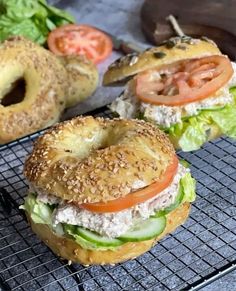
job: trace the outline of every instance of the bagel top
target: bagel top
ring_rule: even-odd
[[[206,38],[199,39],[195,39],[185,36],[183,37],[175,37],[170,39],[161,45],[157,47],[150,48],[141,53],[137,53],[129,54],[120,58],[110,65],[104,75],[103,80],[103,86],[116,85],[123,85],[127,81],[133,76],[140,72],[145,70],[154,68],[154,67],[158,68],[171,63],[186,59],[197,58],[212,55],[217,55],[221,54],[221,53],[216,44],[212,41]]]
[[[175,152],[173,147],[166,135],[155,126],[143,121],[119,119],[108,119],[88,117],[78,117],[68,121],[61,123],[50,129],[36,141],[32,153],[25,162],[24,173],[29,182],[35,189],[58,197],[71,202],[84,203],[104,202],[122,197],[135,190],[146,186],[160,179],[168,166],[172,161]]]

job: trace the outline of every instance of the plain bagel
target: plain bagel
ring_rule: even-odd
[[[57,125],[38,139],[35,145],[32,153],[25,163],[24,173],[27,179],[35,188],[47,190],[49,194],[54,195],[68,201],[73,201],[79,203],[107,201],[122,197],[129,193],[135,188],[134,184],[137,178],[145,184],[148,185],[159,179],[163,174],[167,167],[171,163],[174,153],[174,149],[165,134],[154,126],[143,121],[119,119],[108,119],[88,117],[78,117]]]

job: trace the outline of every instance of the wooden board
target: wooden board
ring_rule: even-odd
[[[198,0],[146,0],[143,5],[141,11],[141,18],[142,28],[149,41],[153,42],[154,44],[158,44],[164,40],[175,35],[173,30],[168,21],[166,21],[166,17],[171,14],[175,16],[185,34],[195,37],[206,36],[214,40],[219,46],[223,52],[229,55],[232,59],[236,60],[236,0],[206,0],[202,1]]]

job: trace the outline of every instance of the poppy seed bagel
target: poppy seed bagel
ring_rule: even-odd
[[[139,72],[154,68],[161,68],[162,66],[182,60],[192,58],[198,58],[211,55],[221,55],[221,53],[217,46],[211,41],[202,40],[198,39],[193,39],[186,37],[177,37],[169,40],[164,44],[157,47],[154,47],[138,54],[136,53],[127,55],[117,60],[111,64],[106,72],[105,72],[103,80],[103,85],[107,86],[111,86],[126,83],[128,79],[139,73]]]

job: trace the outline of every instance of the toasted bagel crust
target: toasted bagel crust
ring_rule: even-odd
[[[105,72],[103,80],[103,85],[107,86],[110,85],[123,84],[123,81],[126,81],[128,77],[131,77],[140,72],[149,69],[156,67],[161,67],[181,60],[194,58],[198,58],[211,55],[217,55],[222,54],[218,48],[213,42],[209,41],[205,41],[198,39],[182,38],[178,37],[170,40],[166,44],[156,47],[147,50],[139,54],[130,54],[120,58],[110,65],[107,71]]]
[[[64,259],[66,259],[76,263],[80,263],[84,265],[102,264],[113,264],[121,262],[138,257],[139,256],[147,251],[161,239],[166,235],[170,233],[175,230],[178,226],[184,223],[188,216],[190,211],[190,203],[185,203],[167,215],[167,224],[165,229],[163,233],[159,236],[153,239],[146,241],[136,242],[132,242],[126,243],[115,250],[114,251],[110,250],[104,251],[88,250],[83,248],[73,240],[69,238],[59,236],[54,233],[47,225],[41,224],[35,224],[28,215],[28,219],[31,225],[32,229],[43,242],[52,249],[53,252]]]
[[[82,203],[104,202],[122,197],[126,195],[136,188],[133,184],[143,182],[146,186],[161,178],[165,170],[173,160],[174,148],[165,134],[152,124],[136,120],[110,119],[87,117],[78,117],[68,121],[57,125],[48,131],[38,139],[31,154],[26,161],[24,171],[26,177],[30,183],[46,192],[66,200]]]
[[[66,96],[66,107],[71,107],[82,101],[92,94],[95,90],[98,84],[99,76],[98,71],[95,65],[88,59],[84,56],[74,55],[69,55],[67,56],[58,57],[62,64],[65,68],[67,73],[68,88]]]

